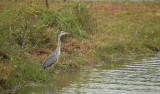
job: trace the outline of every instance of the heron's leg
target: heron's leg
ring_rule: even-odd
[[[53,74],[52,67],[51,65],[50,67],[49,71],[50,69],[50,74],[52,75]]]
[[[50,70],[52,70],[52,66],[50,66]]]
[[[55,69],[53,65],[50,67],[51,74],[52,73],[56,72],[54,71]]]

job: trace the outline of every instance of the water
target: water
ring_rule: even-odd
[[[58,80],[48,85],[28,86],[17,89],[11,93],[20,94],[160,94],[160,55],[155,55],[157,56],[150,56],[141,58],[141,57],[132,58],[124,59],[120,59],[104,63],[91,70],[75,72],[71,72],[63,73],[58,75]]]

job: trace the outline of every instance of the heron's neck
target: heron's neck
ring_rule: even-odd
[[[61,40],[60,37],[62,36],[58,35],[58,44],[56,49],[60,51],[61,44]]]

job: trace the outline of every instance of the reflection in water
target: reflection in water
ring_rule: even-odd
[[[51,85],[44,86],[38,87],[24,87],[16,91],[15,94],[67,94],[65,93],[72,94],[104,94],[108,93],[117,94],[117,93],[122,94],[159,94],[160,90],[160,56],[156,55],[158,56],[141,58],[136,58],[132,60],[123,60],[125,59],[115,61],[107,62],[100,66],[98,66],[94,69],[90,71],[69,72],[67,73],[60,74],[57,81]]]
[[[55,87],[51,85],[45,85],[41,86],[31,86],[21,87],[20,89],[16,89],[18,90],[14,92],[11,92],[11,94],[57,94]]]

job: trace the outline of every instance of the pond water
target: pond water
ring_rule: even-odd
[[[160,56],[158,53],[158,55],[143,57],[137,57],[133,58],[121,59],[105,62],[103,64],[99,65],[93,69],[85,71],[71,72],[63,73],[58,75],[58,81],[54,82],[49,85],[27,86],[17,89],[12,92],[12,94],[160,94]]]

